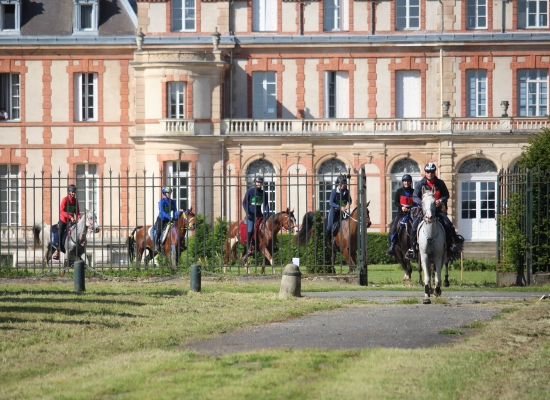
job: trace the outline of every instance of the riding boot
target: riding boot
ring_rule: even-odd
[[[462,235],[457,234],[453,226],[453,238],[455,243],[464,243],[464,239],[465,240]]]
[[[453,241],[453,232],[449,228],[446,232],[447,251],[450,256],[456,255],[457,249]]]
[[[254,251],[254,247],[252,237],[253,239],[253,232],[247,232],[247,250],[248,254],[252,254]]]
[[[53,254],[52,259],[55,260],[59,260],[59,252],[57,249]]]
[[[390,246],[386,253],[387,256],[395,256],[395,243],[396,235],[394,234],[393,233],[390,237]]]

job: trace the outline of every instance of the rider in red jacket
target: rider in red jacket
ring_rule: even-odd
[[[74,184],[70,184],[68,188],[68,195],[62,199],[60,206],[60,219],[58,224],[59,246],[59,250],[56,250],[53,256],[54,261],[59,259],[59,251],[65,253],[65,250],[63,240],[63,235],[66,229],[69,222],[76,223],[81,217],[77,199],[76,198],[76,194],[77,188]]]

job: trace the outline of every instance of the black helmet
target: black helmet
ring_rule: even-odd
[[[402,181],[407,181],[412,182],[412,179],[411,175],[407,174],[404,174],[402,177]]]
[[[425,165],[424,170],[427,172],[435,172],[437,168],[436,167],[435,163],[431,162],[430,162]]]
[[[336,185],[345,184],[347,184],[347,179],[345,175],[341,175],[337,178],[336,183]]]
[[[77,188],[76,185],[72,184],[68,186],[68,192],[72,192],[76,193],[77,192]]]
[[[264,178],[261,176],[257,176],[254,181],[254,182],[258,182],[262,184],[264,183]]]

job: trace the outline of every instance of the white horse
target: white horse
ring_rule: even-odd
[[[71,228],[67,227],[68,231],[65,241],[65,259],[80,259],[85,252],[88,232],[98,233],[100,228],[97,222],[97,216],[91,209]],[[51,225],[36,223],[33,228],[34,247],[38,248],[45,245],[45,253],[43,263],[51,270],[52,267],[50,263],[54,250],[52,243],[51,230]],[[59,237],[59,242],[63,239]]]
[[[425,287],[424,304],[431,304],[430,294],[434,293],[436,297],[441,295],[441,270],[446,258],[446,241],[445,230],[441,223],[437,221],[436,214],[436,201],[433,192],[425,192],[422,199],[423,220],[418,230],[418,235],[419,261],[422,267]],[[431,286],[431,268],[435,268],[435,293]]]

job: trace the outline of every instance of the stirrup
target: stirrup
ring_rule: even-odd
[[[415,248],[410,248],[412,249],[408,249],[405,255],[405,259],[406,258],[410,260],[415,260],[416,258],[416,253],[414,249]]]
[[[59,260],[59,251],[55,251],[53,255],[52,254],[52,259],[55,260]]]

